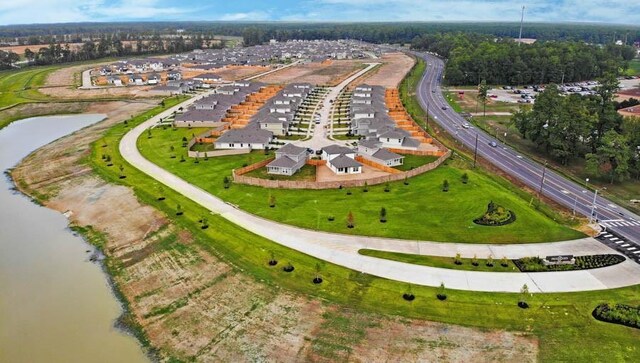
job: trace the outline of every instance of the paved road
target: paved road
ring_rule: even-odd
[[[258,217],[231,206],[220,199],[182,179],[144,158],[137,149],[136,141],[145,131],[180,107],[185,107],[195,100],[191,99],[164,112],[130,130],[120,142],[119,151],[127,162],[153,178],[206,208],[243,228],[282,245],[335,264],[376,276],[419,285],[439,286],[442,281],[449,288],[462,290],[516,292],[526,283],[532,292],[556,292],[598,290],[640,284],[640,265],[629,260],[614,266],[594,270],[540,273],[502,273],[461,271],[408,264],[358,255],[357,250],[364,248],[404,252],[440,256],[453,256],[458,252],[464,257],[485,257],[491,254],[497,258],[505,257],[514,258],[535,255],[564,254],[595,254],[612,252],[608,247],[591,238],[573,241],[539,244],[497,245],[441,243],[342,235],[303,229],[278,223]]]
[[[330,115],[332,104],[347,85],[379,64],[380,63],[368,63],[367,67],[359,71],[346,79],[338,85],[329,89],[329,91],[322,102],[322,108],[320,111],[320,119],[319,124],[314,124],[314,132],[311,138],[307,140],[297,142],[293,142],[298,146],[310,148],[317,150],[329,145],[337,143],[335,141],[331,140],[326,136],[329,130],[325,127],[331,125]],[[312,118],[312,124],[314,122]]]
[[[418,98],[423,108],[428,110],[437,123],[468,149],[474,150],[477,141],[477,151],[479,155],[507,173],[524,183],[534,190],[541,190],[542,194],[578,213],[587,217],[593,213],[593,217],[599,221],[600,225],[630,239],[636,248],[640,239],[640,217],[618,205],[600,196],[596,196],[595,192],[585,189],[584,185],[577,184],[520,154],[510,147],[505,145],[493,136],[473,127],[467,128],[462,126],[467,123],[465,119],[449,107],[441,92],[441,82],[444,64],[440,58],[429,54],[415,53],[426,61],[427,65],[425,73],[418,86],[417,92]],[[489,142],[495,142],[497,146],[493,148]]]

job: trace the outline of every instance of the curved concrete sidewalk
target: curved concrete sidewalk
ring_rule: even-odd
[[[196,99],[191,99],[156,116],[132,129],[123,138],[119,146],[120,152],[129,163],[160,182],[228,220],[250,231],[282,245],[335,264],[380,277],[426,286],[439,286],[441,282],[453,289],[498,292],[519,292],[523,284],[527,284],[531,292],[565,292],[607,289],[640,284],[640,265],[629,260],[617,265],[601,269],[563,272],[527,273],[508,273],[464,271],[415,265],[358,255],[357,250],[364,248],[442,256],[454,256],[457,252],[466,257],[478,256],[483,258],[490,254],[498,258],[505,256],[509,258],[555,254],[583,254],[616,253],[607,247],[591,238],[572,241],[538,244],[495,245],[442,243],[344,235],[308,230],[267,220],[235,208],[220,199],[165,170],[143,157],[137,149],[136,140],[147,128],[152,126],[162,118],[169,116],[175,109],[193,103]]]

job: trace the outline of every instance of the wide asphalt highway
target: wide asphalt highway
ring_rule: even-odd
[[[434,55],[422,53],[413,53],[426,61],[426,70],[418,85],[417,96],[421,105],[441,127],[466,148],[473,152],[477,141],[477,154],[508,174],[522,182],[532,189],[578,213],[587,217],[593,214],[593,218],[609,231],[616,233],[627,239],[632,246],[626,246],[631,256],[632,251],[640,251],[640,217],[590,190],[585,189],[585,185],[578,184],[562,176],[519,153],[494,137],[470,124],[460,115],[450,108],[442,93],[441,84],[444,66],[443,60]],[[491,145],[495,141],[495,146]]]

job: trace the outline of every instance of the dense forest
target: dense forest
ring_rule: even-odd
[[[582,81],[598,78],[607,73],[617,73],[619,69],[625,70],[637,53],[634,47],[614,44],[600,45],[592,45],[577,41],[556,42],[552,41],[529,44],[519,44],[510,38],[501,39],[479,34],[448,33],[444,34],[429,34],[417,37],[412,42],[412,49],[432,51],[448,59],[445,72],[447,84],[460,85],[479,84],[483,79],[489,84],[508,84],[513,85],[554,83]]]
[[[636,118],[624,118],[616,112],[613,97],[619,85],[615,75],[609,74],[600,79],[600,85],[597,90],[597,95],[586,97],[577,95],[563,96],[555,85],[550,85],[537,97],[533,108],[524,107],[513,116],[514,124],[524,138],[532,141],[538,149],[566,165],[577,159],[585,159],[587,167],[587,172],[594,176],[607,177],[610,182],[627,180],[631,177],[640,178],[640,121]]]
[[[518,36],[519,23],[470,23],[406,22],[400,23],[384,22],[350,23],[250,22],[122,22],[120,23],[89,23],[41,24],[0,26],[0,38],[6,39],[19,37],[40,36],[57,36],[71,34],[90,35],[114,33],[135,34],[174,33],[179,28],[190,34],[241,36],[247,38],[246,45],[255,45],[273,39],[281,40],[298,39],[359,39],[374,43],[410,43],[417,35],[462,32],[514,38]],[[523,32],[523,37],[541,40],[573,40],[599,44],[612,43],[616,40],[626,40],[628,45],[640,39],[640,27],[628,25],[526,23]]]

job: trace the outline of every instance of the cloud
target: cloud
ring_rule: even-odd
[[[218,20],[227,21],[254,21],[267,20],[271,20],[269,13],[264,11],[253,11],[249,12],[244,12],[230,13],[224,14],[218,18]]]

